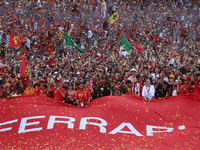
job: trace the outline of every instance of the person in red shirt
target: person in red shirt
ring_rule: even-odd
[[[79,86],[80,89],[78,90],[77,91],[74,98],[76,101],[79,108],[82,107],[86,107],[87,108],[90,102],[91,98],[91,96],[89,90],[88,90],[84,88],[84,82],[81,82]]]
[[[45,87],[45,80],[44,79],[40,79],[40,86],[37,88],[36,89],[34,93],[36,95],[43,96],[47,96],[47,89]]]
[[[53,94],[53,98],[57,100],[63,101],[63,99],[66,95],[66,91],[63,87],[62,89],[62,84],[61,79],[57,79],[56,82],[56,89],[52,92],[55,92]]]
[[[50,56],[49,58],[49,62],[48,60],[47,65],[49,65],[50,68],[53,68],[56,62],[55,59],[54,61],[52,56]]]
[[[200,88],[198,80],[197,74],[194,74],[192,78],[191,77],[191,81],[188,85],[188,89],[189,89],[191,93],[198,94],[200,94]]]
[[[136,79],[136,83],[135,81],[132,85],[132,93],[139,96],[140,97],[142,97],[142,91],[144,85],[146,85],[142,83],[141,76],[142,75],[138,74],[136,76],[137,81]]]
[[[49,80],[50,84],[48,84],[48,95],[46,96],[53,98],[53,94],[56,89],[56,85],[55,80],[51,80],[50,82]]]
[[[180,87],[179,94],[188,93],[189,93],[188,86],[188,80],[186,76],[183,80],[184,85],[183,83]]]

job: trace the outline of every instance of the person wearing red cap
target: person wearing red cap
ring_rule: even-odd
[[[52,56],[50,56],[49,59],[49,61],[47,61],[47,66],[48,64],[50,68],[53,68],[56,62],[55,59],[54,61]]]
[[[79,86],[80,89],[78,90],[77,91],[74,98],[76,101],[79,108],[84,107],[86,107],[87,108],[90,102],[91,98],[91,96],[89,90],[85,89],[84,86],[85,83],[83,82],[81,82]]]
[[[57,100],[63,101],[63,99],[66,95],[66,91],[63,87],[62,89],[62,84],[61,79],[57,79],[56,82],[56,90],[52,92],[55,92],[53,94],[53,98]]]
[[[47,89],[45,87],[45,80],[44,79],[40,79],[40,86],[36,88],[35,92],[33,93],[36,95],[43,96],[47,96]]]

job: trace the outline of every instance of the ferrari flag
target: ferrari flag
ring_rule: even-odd
[[[108,20],[110,23],[111,24],[115,23],[119,18],[117,12],[116,12],[108,18]]]
[[[21,46],[21,37],[18,35],[10,34],[6,36],[6,43],[7,47],[16,47]]]

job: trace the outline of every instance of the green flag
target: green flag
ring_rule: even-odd
[[[124,38],[121,45],[120,49],[119,53],[120,51],[120,54],[125,56],[126,55],[130,53],[130,49],[133,48],[126,38]]]
[[[84,56],[84,51],[82,51],[80,47],[69,37],[67,33],[64,32],[65,39],[67,47],[73,47],[74,48],[78,51]]]

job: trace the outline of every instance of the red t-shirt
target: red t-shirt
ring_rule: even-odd
[[[184,89],[187,90],[183,93],[188,93],[189,92],[188,88],[189,87],[184,84],[183,83],[180,87],[179,93],[181,93]]]
[[[137,81],[133,83],[131,89],[132,89],[132,93],[136,94],[137,95],[139,96],[142,97],[142,89],[143,89],[143,87],[145,84],[142,84],[142,82],[141,81]],[[135,90],[136,86],[139,91],[136,91],[139,92],[139,94],[138,93],[137,94]],[[139,83],[139,87],[137,87],[138,85],[137,83]],[[138,88],[139,88],[139,89]]]
[[[49,95],[53,96],[54,91],[58,88],[54,87],[50,87],[50,91],[48,91]]]
[[[47,90],[46,90],[44,86],[44,88],[40,87],[36,88],[36,89],[34,93],[35,95],[46,96],[47,96]]]
[[[63,97],[62,97],[61,92],[66,96],[66,90],[64,88],[61,88],[60,91],[56,89],[54,90],[53,97],[55,99],[63,101]],[[61,91],[61,92],[60,91]]]
[[[50,60],[46,63],[48,64],[50,68],[53,68],[55,64],[56,61],[55,60],[51,61]]]
[[[200,94],[200,87],[197,81],[196,83],[193,84],[195,85],[191,85],[191,89],[190,92],[196,94]]]
[[[87,104],[88,100],[91,96],[89,90],[85,89],[83,91],[79,89],[79,91],[78,89],[75,95],[75,99],[77,99],[79,103],[80,106],[83,107]]]

